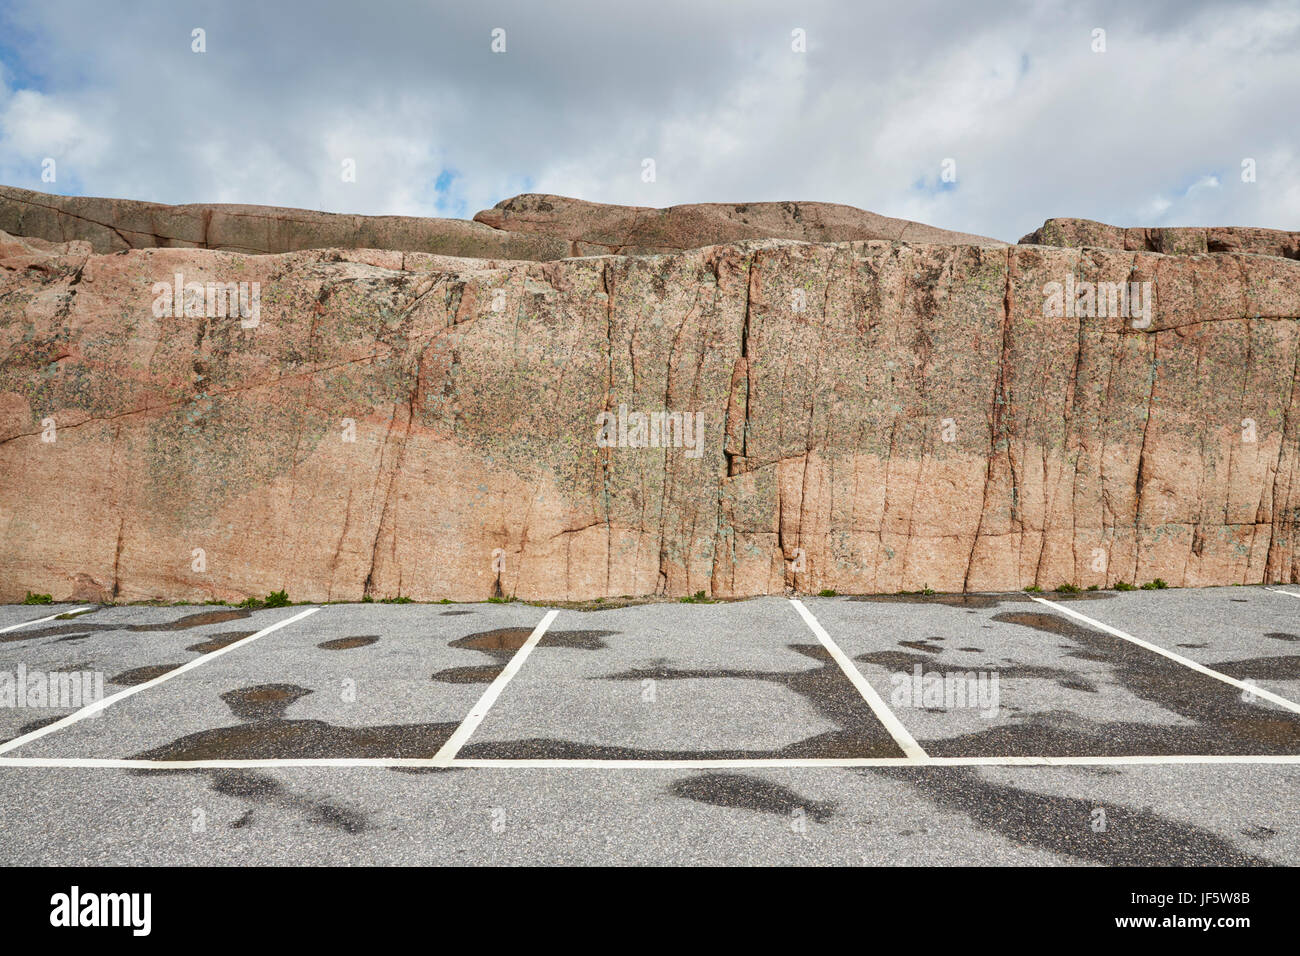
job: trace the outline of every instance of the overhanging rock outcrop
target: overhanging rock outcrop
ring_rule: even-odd
[[[295,600],[483,598],[498,593],[549,600],[704,592],[721,597],[828,588],[844,592],[993,590],[1152,581],[1191,585],[1300,580],[1300,263],[1280,256],[869,239],[836,243],[756,237],[655,255],[609,255],[542,261],[457,258],[413,251],[328,249],[257,255],[198,248],[144,248],[99,255],[90,242],[2,236],[0,240],[0,600],[21,599],[27,589],[75,599],[235,599],[285,588]],[[1053,282],[1076,288],[1150,288],[1148,318],[1071,302],[1066,314],[1045,315]],[[232,314],[241,282],[256,315]],[[222,315],[209,307],[229,282]],[[587,243],[566,231],[537,237]]]

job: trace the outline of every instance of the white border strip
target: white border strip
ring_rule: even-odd
[[[61,611],[53,615],[0,628],[0,633],[4,633],[16,630],[21,628],[54,620],[65,614],[74,614],[91,610],[91,607],[78,607],[67,611]]]
[[[1283,590],[1279,588],[1272,588],[1266,587],[1265,590],[1275,593],[1283,594],[1295,598],[1300,599],[1300,593]]]
[[[551,609],[543,618],[524,643],[490,685],[453,734],[443,745],[432,760],[424,762],[431,766],[444,766],[451,762],[480,724],[505,687],[518,671],[558,614],[558,609]]]
[[[1135,644],[1199,672],[1224,682],[1247,692],[1255,697],[1267,700],[1295,713],[1300,713],[1300,705],[1251,683],[1242,681],[1217,671],[1181,655],[1136,637],[1098,621],[1062,605],[1043,598],[1033,597],[1034,601],[1038,602],[1105,632]]]
[[[6,753],[48,734],[61,729],[106,709],[114,703],[162,683],[220,656],[317,612],[321,608],[313,607],[275,623],[249,636],[201,656],[146,682],[130,687],[94,702],[60,719],[0,745],[0,754]]]
[[[844,653],[835,643],[813,615],[799,599],[791,599],[791,603],[858,691],[907,757],[913,760],[925,760],[928,756],[885,702]]]
[[[1019,767],[1210,765],[1300,765],[1300,754],[1260,755],[975,756],[969,757],[790,758],[690,759],[594,759],[534,758],[512,759],[470,758],[455,759],[429,758],[276,758],[254,759],[168,760],[55,757],[0,757],[0,768],[90,768],[146,770],[337,768],[503,769],[690,770],[743,768],[762,769],[795,769],[885,767],[960,767],[964,766]]]

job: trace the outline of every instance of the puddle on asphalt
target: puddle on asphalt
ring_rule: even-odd
[[[189,651],[197,653],[210,653],[257,633],[256,631],[238,631],[234,632],[226,632],[213,635],[204,641],[187,647]]]
[[[376,643],[380,638],[376,635],[365,635],[361,636],[353,636],[323,641],[316,646],[320,649],[334,651],[347,650],[370,646]]]
[[[451,647],[476,650],[487,654],[496,662],[496,666],[489,665],[453,667],[434,673],[431,680],[449,683],[489,683],[496,678],[513,655],[519,650],[532,634],[532,628],[502,628],[473,634],[448,642]],[[602,639],[622,632],[603,630],[565,630],[546,632],[538,644],[538,648],[558,648],[588,650],[601,650],[609,647]]]
[[[474,634],[449,642],[449,646],[486,652],[495,657],[504,653],[507,659],[522,647],[533,632],[533,628],[503,628]],[[546,632],[537,646],[547,648],[562,648],[592,650],[607,649],[608,645],[601,639],[621,632],[604,630],[564,630]]]
[[[993,782],[971,768],[873,768],[858,772],[864,776],[881,776],[904,783],[941,809],[963,813],[981,830],[999,834],[1011,843],[1109,866],[1271,866],[1269,861],[1241,851],[1234,844],[1199,826],[1164,817],[1149,808],[1137,810],[1099,800],[1043,794]],[[1099,807],[1105,809],[1106,828],[1099,832],[1092,829],[1093,811]]]
[[[674,796],[716,806],[768,813],[790,818],[799,810],[816,822],[825,823],[834,813],[836,804],[809,801],[790,789],[755,776],[725,773],[703,773],[674,781],[667,790]]]
[[[498,659],[504,654],[505,658],[502,663],[506,662],[513,653],[519,650],[531,635],[533,628],[502,628],[469,635],[449,642],[448,646],[482,651]]]
[[[154,679],[180,667],[182,663],[172,663],[168,664],[148,665],[124,671],[108,679],[110,683],[128,686],[138,685]]]
[[[220,696],[237,718],[247,721],[255,721],[274,718],[282,718],[290,705],[311,693],[308,689],[293,684],[267,684],[242,688],[224,693]]]
[[[664,665],[642,667],[592,679],[636,682],[681,680],[728,679],[763,681],[777,684],[801,696],[838,729],[818,734],[777,749],[755,750],[655,750],[545,738],[475,743],[472,739],[462,751],[463,756],[504,758],[650,759],[839,758],[850,757],[903,756],[900,749],[843,672],[820,644],[789,645],[790,649],[818,663],[818,667],[784,671],[768,671],[725,669],[685,669]]]
[[[1285,632],[1268,632],[1263,635],[1267,638],[1281,641],[1290,642],[1300,641],[1300,635],[1297,635]]]
[[[504,666],[492,665],[481,665],[477,666],[465,666],[445,669],[434,674],[431,679],[445,683],[462,684],[470,684],[491,683],[501,672]]]
[[[248,609],[226,609],[214,611],[202,612],[185,616],[171,623],[158,625],[131,625],[123,629],[131,631],[176,631],[236,620],[246,619],[251,616],[252,611]]]

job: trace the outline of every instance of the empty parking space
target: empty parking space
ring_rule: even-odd
[[[785,599],[769,598],[735,604],[695,606],[656,604],[590,613],[562,612],[459,755],[465,758],[534,759],[776,759],[903,756],[903,752],[843,672]]]
[[[1016,594],[996,595],[808,599],[809,606],[932,756],[1100,756],[1300,754],[1300,715],[1065,614],[1064,607],[1108,624],[1120,596],[1090,596],[1057,601],[1055,608]]]
[[[23,684],[23,700],[0,711],[0,735],[5,741],[74,711],[98,695],[108,696],[126,687],[135,686],[210,652],[248,636],[287,612],[229,608],[177,607],[90,607],[70,605],[53,617],[31,615],[30,623],[0,633],[0,670]]]

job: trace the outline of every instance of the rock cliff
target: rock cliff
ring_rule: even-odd
[[[98,208],[28,192],[4,189],[0,204],[0,235],[0,601],[38,591],[76,600],[235,599],[285,588],[294,600],[479,599],[496,594],[551,600],[703,592],[720,597],[800,591],[992,590],[1166,580],[1171,586],[1300,580],[1300,263],[1285,256],[1285,240],[1238,229],[1239,245],[1219,252],[1193,243],[1071,227],[1013,246],[815,203],[633,209],[521,196],[454,227],[433,219],[360,234],[382,248],[357,248],[346,217],[264,222],[223,207]],[[439,245],[463,228],[469,247]],[[436,236],[436,252],[407,249]]]

